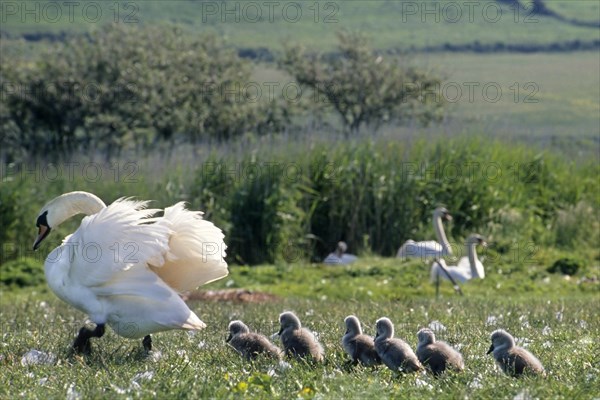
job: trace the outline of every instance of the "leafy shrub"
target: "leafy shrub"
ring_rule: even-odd
[[[553,273],[557,273],[559,272],[564,275],[575,275],[581,267],[581,262],[577,260],[570,258],[562,258],[555,261],[552,266],[548,268],[548,272]]]
[[[251,63],[238,57],[234,49],[226,46],[214,35],[189,35],[179,28],[158,26],[135,28],[121,24],[105,26],[90,35],[81,35],[56,44],[39,57],[29,60],[16,57],[2,57],[0,80],[3,92],[0,122],[3,132],[1,143],[3,148],[12,150],[11,156],[29,155],[59,158],[80,149],[98,149],[113,157],[129,147],[144,148],[162,141],[195,141],[205,138],[225,139],[251,131],[279,131],[287,114],[280,111],[277,102],[250,101],[242,89],[250,81]]]
[[[4,263],[0,266],[0,283],[5,286],[12,287],[26,287],[39,285],[45,282],[45,278],[43,265],[38,260],[30,258],[24,257]]]
[[[484,144],[471,140],[455,139],[431,143],[418,142],[409,147],[401,143],[379,143],[368,140],[340,143],[333,147],[326,143],[312,144],[310,151],[298,154],[298,148],[263,150],[239,162],[235,155],[224,156],[217,161],[226,170],[236,166],[236,173],[208,174],[198,172],[191,195],[194,202],[200,202],[200,209],[213,210],[213,220],[223,224],[230,245],[229,254],[238,261],[251,264],[281,259],[289,261],[289,247],[282,247],[282,243],[292,243],[295,252],[318,260],[334,249],[338,240],[347,241],[350,251],[392,256],[406,239],[429,240],[435,237],[431,227],[431,212],[437,205],[444,204],[455,218],[447,227],[450,240],[460,243],[470,234],[476,232],[486,236],[496,256],[508,255],[517,257],[519,262],[531,261],[540,246],[554,246],[557,226],[555,222],[557,207],[588,199],[592,192],[576,189],[596,171],[585,167],[575,170],[566,163],[550,155],[538,155],[520,146],[507,153],[502,144]],[[279,170],[269,177],[238,172],[251,170],[256,160],[268,160],[270,164],[282,166],[291,165],[302,175],[294,179],[287,179]],[[574,235],[582,235],[586,227],[571,223]],[[598,223],[598,217],[586,212],[590,226]],[[568,246],[591,246],[591,242],[572,242]],[[560,193],[556,193],[555,187],[561,187]]]

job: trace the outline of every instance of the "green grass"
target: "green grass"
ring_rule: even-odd
[[[446,76],[445,86],[450,88],[450,83],[457,83],[463,91],[451,112],[452,117],[486,127],[487,131],[499,136],[534,137],[567,137],[587,139],[592,143],[600,130],[600,123],[596,117],[597,111],[600,107],[600,77],[594,71],[600,70],[600,60],[596,52],[582,52],[568,55],[562,54],[503,54],[487,55],[465,54],[458,56],[451,54],[422,55],[419,62],[432,68]],[[484,84],[497,83],[501,89],[501,96],[497,102],[493,101],[494,91],[490,90],[488,98],[483,91]],[[466,82],[476,82],[473,101],[469,100]]]
[[[86,398],[314,398],[434,398],[451,399],[464,397],[510,399],[520,394],[526,398],[592,399],[600,389],[597,339],[600,334],[600,321],[597,317],[599,283],[577,283],[584,275],[591,276],[598,269],[591,269],[569,280],[542,272],[540,265],[506,274],[510,262],[488,267],[486,280],[464,284],[465,298],[454,295],[446,283],[439,300],[434,299],[432,286],[427,280],[427,267],[417,262],[402,264],[393,259],[367,258],[352,266],[337,267],[303,264],[251,268],[232,267],[230,276],[204,289],[219,288],[225,285],[261,289],[278,294],[282,300],[265,304],[245,304],[190,302],[190,307],[209,325],[204,331],[191,335],[181,332],[167,332],[154,335],[155,352],[160,352],[160,357],[144,358],[140,342],[120,338],[109,329],[104,337],[93,341],[93,355],[83,358],[68,355],[68,347],[84,319],[83,315],[59,300],[43,286],[3,293],[1,308],[3,346],[0,350],[0,398],[64,398],[70,388]],[[350,368],[339,342],[344,331],[343,318],[352,312],[360,318],[366,333],[373,334],[375,319],[386,315],[396,324],[396,334],[416,347],[416,330],[437,320],[448,328],[437,336],[458,347],[465,357],[466,370],[459,374],[449,374],[439,379],[426,375],[397,376],[383,366],[376,369]],[[326,350],[326,364],[317,366],[291,361],[288,369],[264,360],[251,364],[245,362],[225,345],[227,323],[233,319],[242,319],[254,330],[269,335],[278,330],[277,317],[283,310],[294,310],[307,327],[317,332]],[[492,357],[484,355],[489,345],[489,334],[496,328],[507,329],[539,357],[548,372],[548,378],[513,379],[504,375],[495,368]],[[21,357],[31,349],[52,353],[57,359],[50,365],[21,365]]]
[[[600,143],[596,140],[600,127],[597,112],[600,108],[600,78],[596,72],[600,69],[600,59],[596,52],[579,52],[575,54],[548,53],[544,54],[491,54],[421,53],[399,59],[426,69],[430,69],[444,78],[438,94],[450,102],[448,113],[450,121],[444,124],[444,132],[454,133],[472,130],[482,131],[491,136],[529,141],[544,141],[561,149],[571,149],[576,152],[591,149],[590,154],[597,153]],[[267,82],[279,82],[281,87],[294,79],[268,64],[260,64],[255,67],[253,80],[264,87]],[[385,127],[386,131],[393,132],[402,131],[401,127]],[[483,91],[486,86],[490,87],[488,92]],[[500,87],[500,92],[496,92],[495,86]],[[470,95],[469,84],[473,88]]]
[[[527,12],[517,14],[505,5],[498,17],[498,4],[479,3],[472,11],[461,2],[441,1],[417,1],[415,9],[409,9],[404,1],[357,1],[353,0],[297,2],[301,15],[297,18],[297,7],[288,8],[292,1],[278,2],[271,10],[261,2],[256,2],[263,19],[254,23],[257,7],[248,9],[244,1],[214,2],[186,1],[136,1],[92,2],[88,0],[79,2],[71,18],[67,6],[62,6],[58,14],[47,0],[14,2],[18,9],[6,13],[3,30],[15,34],[38,32],[83,32],[95,29],[98,25],[111,22],[140,24],[177,23],[193,32],[214,31],[237,47],[280,49],[284,40],[299,41],[321,50],[331,50],[335,44],[335,33],[341,29],[360,30],[369,33],[375,40],[376,47],[384,49],[407,49],[413,47],[439,46],[448,43],[457,45],[479,43],[484,44],[545,44],[575,40],[590,41],[598,38],[596,29],[575,26],[542,16],[533,16],[526,20]],[[549,7],[569,17],[580,17],[586,20],[598,19],[597,7],[592,1],[580,1],[560,2]],[[97,17],[95,6],[87,9],[89,3],[99,5],[101,15]],[[33,13],[21,15],[21,10],[34,10]],[[456,17],[456,4],[460,7],[460,16]],[[225,10],[234,10],[232,14],[221,14]],[[434,14],[426,14],[426,10],[434,10]],[[484,6],[488,12],[484,16]]]

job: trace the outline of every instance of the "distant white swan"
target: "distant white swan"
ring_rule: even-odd
[[[431,267],[431,280],[436,282],[436,292],[439,287],[439,279],[441,278],[452,281],[456,288],[457,282],[463,283],[469,280],[476,278],[484,279],[485,275],[485,271],[483,265],[477,256],[476,249],[476,245],[488,246],[482,235],[474,234],[469,236],[465,244],[465,248],[467,252],[468,256],[461,258],[456,266],[447,266],[445,260],[441,259],[434,261]]]
[[[96,195],[84,192],[69,192],[54,199],[43,207],[37,219],[39,234],[34,244],[36,250],[51,230],[72,216],[82,213],[86,214],[77,230],[65,238],[62,244],[51,252],[45,261],[45,273],[49,286],[59,298],[87,314],[96,325],[95,329],[81,328],[72,348],[79,353],[90,353],[90,337],[102,337],[107,323],[119,335],[129,338],[144,338],[143,343],[145,350],[151,350],[151,333],[174,329],[199,330],[206,326],[177,294],[226,276],[228,272],[225,256],[224,236],[220,229],[201,218],[202,212],[187,210],[181,202],[165,209],[163,217],[153,217],[160,209],[146,209],[147,202],[127,199],[119,199],[107,207]]]
[[[329,254],[323,261],[324,264],[335,265],[345,265],[350,264],[356,261],[357,257],[354,255],[345,253],[347,250],[347,245],[344,241],[339,241],[337,246],[336,251]]]
[[[398,250],[397,257],[405,260],[409,257],[428,259],[452,255],[452,249],[443,229],[442,219],[451,220],[452,218],[447,209],[438,206],[433,213],[433,225],[436,235],[437,241],[424,241],[416,242],[413,240],[406,241]]]

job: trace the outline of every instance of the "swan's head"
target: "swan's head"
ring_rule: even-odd
[[[346,317],[344,321],[346,326],[346,334],[358,335],[362,334],[362,331],[360,323],[357,317],[353,315],[351,315]]]
[[[296,330],[301,328],[301,323],[298,317],[292,312],[284,312],[279,316],[279,320],[281,327],[279,333],[280,336],[284,330],[291,328],[292,330]]]
[[[376,334],[375,339],[381,338],[385,339],[393,337],[394,333],[394,327],[390,319],[386,317],[382,317],[376,321]]]
[[[339,241],[341,242],[338,242],[336,250],[337,255],[341,257],[347,250],[347,244],[343,241]]]
[[[515,346],[515,342],[513,336],[504,330],[500,329],[495,331],[491,335],[491,339],[492,343],[487,353],[488,354],[492,353],[495,349],[509,349]]]
[[[79,191],[64,194],[55,198],[42,207],[36,221],[36,226],[38,229],[38,235],[34,243],[33,248],[35,250],[39,247],[42,241],[49,235],[50,231],[72,216],[81,213],[91,215],[96,213],[106,206],[104,202],[96,196],[90,193]]]
[[[444,220],[451,221],[452,219],[452,217],[449,212],[445,207],[439,207],[434,210],[433,214],[435,218],[440,218]]]
[[[433,331],[431,329],[427,328],[423,328],[418,331],[417,336],[419,341],[419,345],[426,345],[433,344],[435,341],[435,335]]]
[[[238,320],[237,320],[230,322],[230,323],[228,327],[229,331],[229,335],[227,339],[226,338],[226,342],[228,342],[236,335],[247,333],[249,333],[249,329],[247,325],[245,325],[242,321]]]
[[[487,247],[487,242],[486,242],[484,237],[478,234],[473,234],[469,236],[467,240],[467,244],[471,244],[480,245],[484,247]]]

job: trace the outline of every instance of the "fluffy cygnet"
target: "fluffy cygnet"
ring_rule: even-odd
[[[292,312],[284,312],[279,317],[281,328],[279,332],[286,355],[301,358],[308,356],[312,356],[315,361],[323,362],[324,352],[323,348],[312,333],[307,329],[301,327],[300,319]]]
[[[540,361],[532,354],[528,351],[522,348],[516,346],[514,338],[506,331],[500,329],[495,331],[491,335],[491,339],[492,343],[487,353],[488,354],[492,353],[499,367],[507,374],[513,376],[519,376],[525,373],[537,375],[545,375],[545,371]]]
[[[395,371],[413,372],[421,370],[422,367],[417,357],[409,345],[399,338],[393,338],[394,332],[394,328],[392,323],[388,318],[384,317],[376,321],[376,328],[377,334],[374,342],[375,348],[383,363],[391,369]]]
[[[265,336],[257,333],[251,333],[247,325],[245,325],[241,320],[231,321],[228,328],[230,332],[226,342],[230,345],[246,359],[251,360],[262,354],[273,358],[280,359],[282,354],[281,350],[267,339]]]
[[[449,368],[459,371],[464,370],[464,364],[462,356],[459,352],[443,341],[436,341],[434,333],[431,329],[423,328],[416,334],[419,341],[416,352],[419,361],[436,375],[440,374]]]
[[[345,334],[342,339],[342,345],[344,349],[350,356],[354,364],[361,363],[366,366],[371,366],[381,364],[381,360],[375,349],[373,338],[362,333],[361,325],[360,322],[356,316],[350,315],[344,321],[347,329]]]

